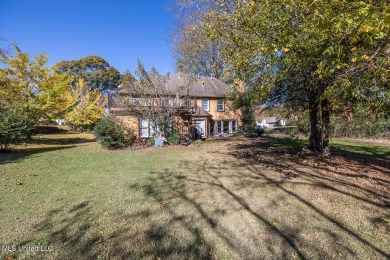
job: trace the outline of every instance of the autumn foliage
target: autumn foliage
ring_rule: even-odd
[[[77,128],[79,128],[82,130],[86,127],[92,125],[98,121],[102,117],[104,113],[104,109],[103,104],[105,100],[102,95],[97,89],[90,91],[87,84],[86,86],[83,79],[79,79],[78,83],[77,83],[75,88],[71,92],[71,98],[74,105],[71,111],[66,114],[65,117],[66,121]]]
[[[98,89],[90,91],[83,80],[79,80],[75,87],[72,87],[73,77],[69,72],[60,73],[56,73],[54,68],[47,68],[46,64],[48,60],[48,56],[44,53],[33,57],[29,56],[27,52],[22,52],[15,44],[11,50],[7,52],[5,48],[0,48],[0,106],[1,110],[0,125],[0,133],[1,145],[0,149],[7,149],[9,145],[26,141],[30,134],[32,126],[48,123],[56,119],[65,117],[70,124],[82,129],[89,125],[93,124],[103,116],[104,110],[103,103],[105,101]]]

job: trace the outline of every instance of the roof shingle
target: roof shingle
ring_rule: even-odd
[[[230,86],[215,78],[211,77],[204,77],[190,76],[186,74],[182,73],[177,73],[164,82],[157,82],[153,85],[156,85],[158,91],[165,94],[177,94],[180,96],[186,96],[188,91],[189,95],[193,97],[226,97],[230,88]],[[137,85],[135,83],[134,85],[125,87],[118,93],[125,93],[140,94],[137,89]],[[152,90],[150,93],[143,93],[146,94],[152,94]]]

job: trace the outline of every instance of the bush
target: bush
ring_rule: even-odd
[[[308,134],[309,136],[310,130],[310,122],[309,118],[303,117],[305,118],[300,119],[297,123],[297,125],[299,133],[300,133],[307,136]]]
[[[256,133],[257,129],[258,129],[256,125],[252,124],[247,124],[249,125],[244,125],[244,127],[246,131],[246,133],[252,134]]]
[[[126,125],[121,124],[120,126],[123,132],[124,132],[125,139],[125,143],[128,147],[129,146],[134,142],[137,137],[134,130],[125,126]]]
[[[155,144],[155,140],[154,137],[150,137],[150,142],[153,146]]]
[[[110,149],[116,149],[125,147],[131,145],[135,139],[135,135],[133,130],[126,127],[123,123],[119,122],[112,116],[107,116],[109,117],[104,117],[98,121],[95,127],[95,134],[99,143],[101,144],[103,148]]]
[[[17,107],[11,105],[7,105],[1,104],[0,107],[0,152],[6,151],[9,147],[11,145],[25,142],[31,139],[31,135],[33,126],[28,120],[27,117],[23,116],[20,112]]]
[[[295,135],[299,135],[300,133],[299,129],[296,127],[289,127],[291,128],[286,128],[285,131],[284,131],[286,135],[291,135],[291,136]]]
[[[177,132],[173,132],[172,135],[170,135],[167,139],[168,144],[171,145],[177,145],[179,142],[179,134]]]
[[[261,128],[257,128],[255,131],[256,134],[258,134],[256,135],[260,137],[261,136],[265,134],[265,129]]]

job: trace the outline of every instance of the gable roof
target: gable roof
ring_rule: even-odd
[[[226,97],[230,88],[230,86],[217,79],[213,77],[202,77],[192,76],[182,73],[177,73],[164,82],[157,82],[153,83],[156,85],[158,91],[163,94],[172,95],[186,96],[188,91],[189,95],[193,97]],[[142,94],[137,91],[137,82],[130,86],[125,87],[118,92],[120,93]],[[150,93],[143,93],[146,94],[152,94],[152,90]]]
[[[196,106],[196,111],[194,115],[193,113],[193,116],[198,117],[211,117],[213,116],[202,108],[203,107]]]
[[[255,120],[259,121],[257,122],[261,122],[263,121],[265,117],[263,112],[262,109],[258,108],[256,108],[253,113],[253,114],[255,118]]]
[[[269,123],[273,124],[277,122],[277,121],[276,117],[267,117],[263,118],[265,119],[267,123]]]

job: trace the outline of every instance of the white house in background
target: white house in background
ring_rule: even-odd
[[[65,120],[63,119],[57,119],[53,120],[55,121],[57,125],[65,125]]]
[[[286,126],[286,120],[283,119],[277,120],[276,117],[264,117],[262,121],[259,122],[259,121],[256,122],[258,127],[263,128],[272,128],[278,126]]]
[[[287,120],[281,119],[277,121],[277,126],[286,126],[287,122],[285,121]]]

